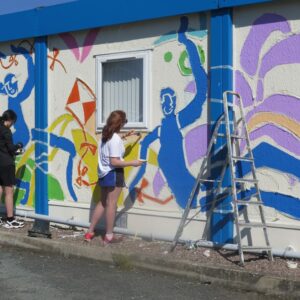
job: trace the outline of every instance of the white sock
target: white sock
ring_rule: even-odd
[[[113,239],[113,233],[106,233],[105,237],[106,235],[106,239],[111,240]]]

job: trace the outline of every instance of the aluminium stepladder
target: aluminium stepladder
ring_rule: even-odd
[[[229,167],[231,184],[230,191],[232,198],[233,213],[236,232],[236,236],[240,260],[240,264],[244,266],[244,251],[252,251],[265,252],[268,254],[269,260],[273,261],[272,249],[269,241],[263,206],[256,171],[253,154],[250,143],[250,140],[245,117],[242,100],[239,94],[231,91],[225,91],[223,95],[224,114],[219,118],[214,130],[205,156],[202,163],[194,186],[189,198],[171,247],[171,251],[174,250],[182,233],[194,198],[197,190],[203,182],[209,182],[213,180],[205,179],[204,173],[214,144],[218,137],[226,137],[227,155],[219,180],[214,180],[217,185],[215,194],[210,211],[214,209],[216,202],[222,200],[222,198],[217,199],[222,189],[222,183],[227,165]],[[265,241],[265,246],[242,245],[241,228],[262,228]],[[239,217],[239,207],[248,207],[249,205],[258,206],[259,212],[260,222],[252,222],[245,218],[245,221],[241,221]],[[238,101],[238,105],[240,113],[240,118],[237,123],[235,112],[232,105],[233,121],[233,130],[231,130],[229,114],[228,95],[235,96]],[[252,178],[237,177],[236,164],[242,162],[249,163],[251,170],[250,174]],[[244,140],[246,144],[247,153],[244,157],[239,154],[238,147],[233,147],[236,142]],[[244,184],[252,185],[255,192],[243,198],[239,195],[244,189]],[[225,121],[226,134],[218,133],[220,126]],[[210,222],[211,214],[209,214],[206,224],[205,232]],[[239,133],[239,129],[242,129],[242,133]]]

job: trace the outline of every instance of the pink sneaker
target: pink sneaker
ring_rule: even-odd
[[[86,242],[92,242],[90,241],[94,238],[95,234],[96,233],[87,232],[86,234],[85,232],[84,239]]]
[[[117,243],[121,242],[123,239],[123,237],[122,236],[116,237],[114,235],[112,239],[108,239],[106,235],[105,236],[103,240],[103,243],[105,246],[110,244]]]

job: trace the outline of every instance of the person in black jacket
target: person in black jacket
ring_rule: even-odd
[[[4,222],[4,227],[9,228],[19,228],[24,226],[24,222],[19,221],[14,218],[14,203],[13,199],[15,180],[15,156],[22,151],[23,145],[22,143],[13,144],[12,133],[10,129],[17,119],[16,113],[12,110],[6,110],[0,118],[0,200],[3,192],[5,195],[5,202],[7,214],[7,218],[5,224]],[[2,219],[0,223],[3,224]]]

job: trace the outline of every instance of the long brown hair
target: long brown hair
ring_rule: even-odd
[[[111,139],[114,133],[115,133],[119,132],[122,127],[127,121],[125,112],[121,110],[116,110],[112,112],[111,113],[108,118],[102,132],[102,142],[104,143]]]

